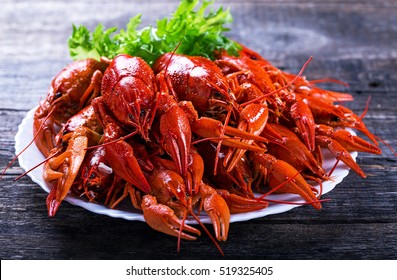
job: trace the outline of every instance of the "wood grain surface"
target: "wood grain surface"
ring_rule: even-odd
[[[235,0],[231,1],[215,1],[218,6],[230,7],[234,20],[228,36],[249,46],[277,66],[289,72],[297,73],[309,56],[315,57],[304,74],[310,79],[329,77],[339,79],[349,84],[348,88],[335,84],[323,84],[325,88],[353,94],[355,101],[346,105],[358,114],[363,113],[368,97],[372,97],[365,121],[370,130],[396,148],[397,94],[397,2],[392,0],[362,1],[306,1]],[[397,157],[383,145],[384,154],[380,155],[359,154],[357,162],[368,175],[366,180],[352,173],[330,193],[324,197],[332,199],[324,205],[320,212],[308,206],[300,207],[286,213],[232,224],[228,241],[221,244],[226,258],[235,259],[397,259]],[[125,26],[129,18],[139,13],[143,13],[143,25],[154,24],[156,19],[169,15],[178,6],[178,1],[147,0],[143,1],[44,1],[0,0],[0,166],[2,170],[14,156],[14,137],[25,114],[45,96],[52,78],[71,60],[68,53],[67,40],[71,33],[73,23],[86,25],[91,29],[101,22],[107,27]],[[64,202],[55,218],[48,218],[45,203],[46,193],[28,177],[13,181],[23,171],[16,162],[0,179],[0,259],[215,259],[221,257],[206,235],[193,242],[182,241],[180,254],[176,252],[176,239],[154,231],[142,222],[133,222],[92,213]]]

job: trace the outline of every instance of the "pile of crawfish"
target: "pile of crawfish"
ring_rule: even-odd
[[[199,229],[185,224],[187,218],[199,220],[198,212],[205,211],[213,223],[215,237],[219,242],[227,239],[231,213],[242,213],[267,208],[269,201],[266,196],[272,192],[297,194],[316,209],[321,209],[321,189],[312,186],[333,178],[322,167],[322,149],[326,149],[362,177],[367,176],[351,157],[350,152],[355,151],[380,154],[377,139],[366,127],[362,118],[339,103],[353,100],[351,95],[321,89],[300,74],[294,75],[281,71],[250,49],[243,47],[237,57],[219,51],[213,61],[203,57],[165,53],[151,67],[139,57],[120,55],[111,60],[103,58],[99,61],[91,59],[75,61],[63,69],[53,80],[48,94],[35,112],[34,119],[35,143],[45,157],[43,177],[51,189],[46,201],[49,215],[54,216],[64,198],[70,193],[77,194],[92,202],[101,203],[113,208],[123,201],[130,201],[133,207],[141,210],[146,221],[154,229],[183,239],[194,240],[200,233]],[[368,137],[367,141],[340,128],[351,128]],[[258,198],[253,193],[263,194]]]

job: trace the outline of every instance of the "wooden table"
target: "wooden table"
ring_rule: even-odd
[[[371,131],[397,149],[396,119],[397,89],[397,4],[394,0],[382,1],[262,0],[216,1],[231,10],[235,20],[228,36],[256,50],[278,67],[295,74],[310,56],[314,57],[305,73],[311,80],[331,77],[348,82],[349,88],[334,84],[323,84],[328,89],[354,94],[355,101],[347,105],[360,115],[364,110],[368,97],[372,97],[365,121]],[[300,207],[286,213],[232,224],[228,241],[221,244],[226,258],[243,259],[397,259],[397,157],[383,145],[383,155],[359,154],[358,162],[369,178],[363,179],[352,172],[330,193],[324,196],[332,200],[324,204],[320,212],[308,206]],[[53,77],[70,61],[66,42],[71,33],[72,23],[86,25],[91,29],[101,22],[107,27],[125,25],[130,17],[139,13],[143,13],[143,24],[154,23],[155,19],[169,15],[179,2],[154,0],[138,1],[55,1],[43,0],[29,1],[1,0],[0,29],[0,163],[2,170],[14,156],[14,137],[23,118],[45,95]],[[0,259],[191,259],[220,258],[219,254],[206,235],[193,242],[182,242],[181,253],[176,253],[176,239],[154,231],[142,222],[133,222],[92,213],[65,202],[55,218],[48,218],[45,203],[46,193],[27,176],[17,181],[13,180],[24,171],[15,162],[0,181]]]

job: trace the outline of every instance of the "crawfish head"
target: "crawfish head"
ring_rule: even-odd
[[[83,186],[87,191],[98,192],[104,191],[111,183],[114,174],[112,169],[108,165],[105,158],[105,148],[100,146],[89,153],[85,159],[82,165],[81,170],[81,175],[83,179]]]
[[[101,89],[104,103],[106,108],[113,117],[124,126],[128,128],[134,128],[146,139],[153,118],[157,88],[154,74],[149,65],[143,59],[123,54],[115,57],[106,71],[105,71]]]
[[[196,109],[200,112],[207,111],[211,105],[229,104],[234,101],[234,95],[230,92],[227,81],[217,66],[211,61],[203,57],[182,55],[173,53],[166,53],[159,58],[155,63],[153,67],[155,74],[163,72],[167,80],[170,87],[170,91],[181,101],[191,101]]]
[[[87,59],[83,60],[78,60],[66,66],[53,80],[49,92],[44,103],[48,104],[43,106],[46,108],[49,105],[48,109],[56,107],[51,118],[57,123],[61,123],[65,121],[80,110],[87,103],[91,96],[87,96],[90,92],[90,86],[94,89],[96,84],[100,83],[101,73],[106,70],[107,65],[106,63],[97,61],[93,59]]]
[[[93,106],[89,105],[81,110],[70,118],[68,120],[64,125],[59,132],[55,137],[57,145],[62,144],[62,141],[67,141],[74,131],[75,131],[79,128],[84,127],[88,129],[89,136],[89,145],[96,145],[100,138],[100,136],[103,132],[103,129],[95,113]]]
[[[171,170],[165,169],[161,169],[156,171],[150,178],[151,190],[151,194],[156,197],[158,202],[167,206],[174,210],[175,214],[178,216],[183,216],[187,209],[188,203],[186,197],[185,185],[183,180],[181,176],[177,173]]]

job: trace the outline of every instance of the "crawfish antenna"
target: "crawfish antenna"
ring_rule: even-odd
[[[362,120],[365,116],[367,113],[369,108],[369,104],[371,100],[371,96],[369,96],[366,103],[366,106],[363,112],[359,118],[361,122]]]
[[[337,79],[331,78],[321,78],[323,79],[310,80],[309,82],[310,84],[325,83],[334,83],[342,85],[346,87],[349,87],[349,84],[343,81]]]
[[[41,165],[45,163],[52,158],[58,155],[58,152],[57,152],[52,155],[51,155],[45,159],[44,160],[33,167],[20,175],[13,180],[17,181],[18,180],[27,174]]]
[[[192,212],[190,213],[193,217],[203,229],[210,238],[211,240],[214,244],[222,256],[224,256],[224,254],[221,248],[218,243],[212,235],[205,226],[196,215]]]
[[[33,138],[28,144],[26,147],[25,147],[15,156],[13,158],[10,162],[4,169],[0,177],[0,179],[2,179],[5,173],[13,164],[23,152],[24,152],[33,144],[35,140],[38,136],[39,132],[42,130],[44,125],[53,112],[55,108],[56,107],[53,107],[44,120],[37,131],[36,132]],[[25,173],[18,177],[19,178],[27,174],[28,172],[25,172]],[[33,169],[29,170],[29,172],[38,166],[40,165],[40,164],[36,166]]]
[[[222,143],[222,141],[221,139],[218,143],[216,150],[215,159],[213,174],[216,175],[217,171],[218,161],[221,147]],[[222,129],[221,133],[220,138],[223,138],[225,134],[226,128],[230,119],[231,111],[232,110],[228,110],[228,112],[223,126]]]
[[[184,227],[187,216],[187,212],[185,212],[183,217],[180,229],[178,235],[177,250],[178,254],[180,252],[181,236],[181,235],[183,231],[183,227]]]
[[[394,148],[383,139],[378,136],[374,135],[375,139],[376,139],[383,144],[396,156],[397,156],[397,153]],[[365,116],[367,113],[369,108],[369,104],[371,100],[371,96],[369,96],[366,103],[366,106],[363,112],[359,117],[359,120],[362,121],[362,120]]]
[[[175,54],[177,50],[180,46],[182,42],[181,40],[176,46],[172,52],[171,53],[170,57],[168,59],[167,63],[163,66],[159,72],[164,71],[162,70],[167,71],[168,69],[168,67],[174,54]]]
[[[374,135],[376,139],[386,146],[397,158],[397,153],[395,149],[383,139],[378,136]]]

